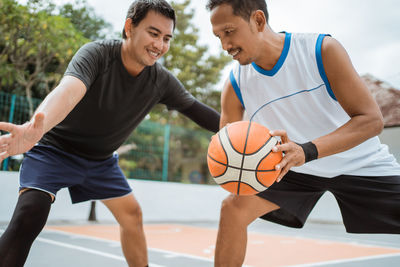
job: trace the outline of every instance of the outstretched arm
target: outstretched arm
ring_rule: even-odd
[[[239,100],[236,95],[232,86],[228,79],[225,83],[221,98],[222,113],[221,116],[218,112],[196,100],[191,107],[181,111],[181,113],[188,117],[202,127],[216,133],[228,123],[242,120],[244,110]]]
[[[322,46],[322,58],[327,77],[334,93],[337,99],[342,107],[350,117],[349,121],[334,131],[326,135],[310,141],[315,144],[319,158],[342,152],[352,148],[360,144],[370,138],[379,134],[383,128],[383,122],[382,115],[378,106],[368,89],[355,70],[347,53],[340,43],[331,37],[325,37]],[[282,136],[282,145],[276,146],[275,151],[285,151],[285,156],[277,168],[281,168],[283,170],[277,180],[281,179],[291,167],[303,165],[305,161],[305,156],[302,148],[298,145],[290,141],[285,131],[279,131],[272,132],[273,135]]]
[[[179,111],[189,118],[203,128],[204,128],[215,133],[218,132],[219,128],[220,114],[216,111],[210,107],[202,103],[197,100],[195,100],[195,102],[188,108],[184,110]]]
[[[34,146],[42,137],[45,133],[63,120],[83,97],[86,91],[86,88],[82,81],[72,76],[65,76],[58,86],[45,98],[38,108],[30,121],[22,125],[18,125],[4,122],[0,122],[0,130],[10,133],[5,135],[0,136],[0,163],[7,157],[26,152]]]

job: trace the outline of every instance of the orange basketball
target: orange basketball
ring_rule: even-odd
[[[255,122],[243,121],[239,121],[228,125],[221,129],[217,134],[213,136],[208,148],[207,162],[210,173],[214,178],[215,182],[231,193],[238,195],[253,195],[265,190],[274,183],[280,171],[275,170],[275,165],[281,161],[282,157],[282,152],[272,152],[272,148],[278,143],[277,139],[269,134],[269,130],[265,127]]]

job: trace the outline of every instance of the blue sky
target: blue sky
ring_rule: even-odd
[[[369,73],[391,84],[400,90],[400,1],[395,0],[287,0],[267,0],[270,17],[270,25],[274,31],[301,32],[311,32],[328,33],[341,42],[348,52],[357,71],[361,74]],[[113,25],[116,31],[120,31],[123,25],[126,12],[132,0],[87,0],[89,4],[93,6],[98,14]],[[192,5],[195,10],[195,23],[200,29],[200,40],[202,44],[208,44],[211,53],[215,53],[221,50],[219,42],[212,34],[211,25],[208,19],[209,15],[205,8],[207,0],[192,0]],[[73,2],[69,0],[55,0],[59,3]]]

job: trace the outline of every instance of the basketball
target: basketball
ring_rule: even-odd
[[[237,195],[253,195],[265,190],[274,183],[281,170],[275,170],[275,165],[281,161],[282,157],[282,152],[274,152],[271,150],[279,141],[274,137],[269,134],[269,130],[265,127],[255,122],[243,121],[239,121],[228,125],[221,129],[217,134],[213,136],[209,145],[208,150],[207,161],[209,170],[215,181],[218,184],[226,190]]]

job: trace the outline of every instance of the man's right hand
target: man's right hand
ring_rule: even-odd
[[[5,159],[10,156],[21,154],[29,150],[41,139],[44,134],[44,119],[45,115],[43,113],[39,112],[28,122],[22,125],[17,125],[10,123],[0,122],[0,130],[7,132],[9,133],[0,136],[0,163]]]

